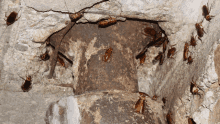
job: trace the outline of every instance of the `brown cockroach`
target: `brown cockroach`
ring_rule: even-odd
[[[6,22],[7,26],[11,25],[12,24],[20,18],[17,19],[17,17],[18,13],[14,11],[13,12],[12,11],[8,17],[7,16]],[[5,16],[6,18],[6,15]]]
[[[110,18],[106,20],[100,21],[98,24],[99,27],[106,27],[116,23],[117,22],[116,18],[111,18],[113,17]]]
[[[187,64],[191,64],[193,62],[193,58],[190,56],[189,55]]]
[[[165,42],[163,44],[163,53],[165,53],[167,46],[167,45],[169,42],[168,38],[166,36]]]
[[[191,36],[191,40],[190,45],[194,46],[194,48],[197,44],[196,45],[196,41],[194,37],[195,36]]]
[[[208,21],[209,21],[215,16],[209,15],[210,12],[207,6],[205,5],[203,5],[202,10],[203,10],[203,14],[204,18]],[[210,10],[211,10],[211,9],[210,8]]]
[[[144,55],[140,57],[140,64],[143,64],[145,61],[146,55],[144,53]]]
[[[164,104],[165,104],[167,100],[166,101],[166,97],[163,97],[162,100]]]
[[[152,62],[154,64],[162,58],[163,53],[161,52],[159,52],[157,56],[156,56]]]
[[[65,63],[63,59],[58,56],[57,57],[57,61],[64,67],[65,67]]]
[[[201,21],[200,23],[196,23],[195,26],[197,31],[198,37],[198,39],[202,41],[201,38],[202,36],[203,38],[204,33],[206,33],[203,28],[202,23]]]
[[[143,114],[144,113],[145,101],[145,97],[149,95],[145,94],[147,93],[139,92],[140,96],[138,100],[134,106],[134,109],[136,109],[136,112],[139,113]]]
[[[154,65],[158,60],[159,62],[159,64],[162,65],[165,57],[164,56],[165,54],[161,52],[159,52],[157,56],[156,56],[152,62]]]
[[[170,110],[166,116],[167,122],[169,124],[173,124],[173,121],[171,115],[172,117],[172,114]]]
[[[75,21],[79,19],[83,16],[83,12],[76,12],[78,13],[70,14],[69,15],[69,16],[71,20],[71,21]]]
[[[186,61],[188,57],[189,45],[186,41],[184,48],[183,57],[183,61]]]
[[[176,48],[172,46],[174,46],[173,44],[170,49],[168,51],[167,56],[168,58],[172,58],[174,55],[176,51]]]
[[[188,124],[196,124],[192,118],[188,118]]]
[[[21,89],[24,91],[22,92],[27,92],[32,88],[31,84],[32,86],[31,80],[31,76],[27,76],[25,82],[22,84]],[[23,78],[22,77],[22,79],[23,79]]]
[[[46,51],[46,52],[40,55],[40,59],[44,61],[46,61],[50,59],[50,54],[49,56],[48,51]]]
[[[201,93],[200,95],[199,90],[201,86],[197,85],[195,80],[194,82],[192,78],[192,81],[190,85],[190,92],[194,95],[199,95],[201,98]]]
[[[164,61],[165,55],[165,53],[163,53],[160,59],[160,63],[158,64],[162,65]]]
[[[159,96],[155,95],[152,97],[153,98],[151,99],[156,101],[158,97]]]
[[[110,58],[112,54],[113,48],[110,47],[110,48],[106,50],[106,51],[104,56],[103,54],[102,61],[107,62]]]

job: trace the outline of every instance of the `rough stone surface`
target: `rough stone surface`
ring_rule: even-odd
[[[138,93],[133,93],[116,90],[112,90],[114,91],[94,92],[88,93],[81,95],[73,97],[66,97],[56,102],[51,104],[47,112],[46,122],[50,123],[54,123],[56,120],[56,123],[70,123],[74,122],[74,124],[85,124],[92,123],[90,124],[103,123],[109,124],[116,123],[147,123],[151,124],[158,123],[165,123],[163,116],[162,118],[163,113],[157,110],[162,109],[161,103],[151,100],[151,98],[146,98],[147,102],[146,103],[144,114],[140,114],[136,113],[132,106],[135,104],[138,99]],[[72,112],[66,112],[71,108]],[[70,120],[71,115],[75,115]],[[68,104],[69,101],[72,104]],[[156,114],[154,113],[159,112]]]
[[[137,82],[140,91],[147,93],[151,97],[155,95],[159,96],[157,100],[160,104],[162,98],[166,97],[166,103],[163,109],[155,111],[152,114],[163,111],[165,115],[168,111],[172,111],[172,117],[175,123],[187,123],[187,117],[193,118],[196,123],[200,124],[215,123],[219,122],[218,110],[219,106],[219,81],[218,83],[219,72],[218,55],[220,39],[219,32],[220,27],[219,16],[219,10],[220,2],[215,0],[179,1],[167,0],[169,1],[147,1],[141,0],[133,2],[132,0],[124,1],[119,0],[101,1],[90,1],[82,4],[78,2],[71,4],[74,1],[46,1],[51,4],[45,4],[43,0],[36,3],[36,1],[18,0],[14,1],[6,0],[0,2],[0,29],[0,55],[2,59],[0,61],[0,81],[1,97],[0,104],[2,123],[32,123],[30,122],[44,123],[44,118],[46,114],[46,110],[51,103],[50,111],[56,112],[61,105],[60,113],[65,110],[66,115],[62,116],[56,114],[47,120],[52,120],[66,122],[65,118],[72,117],[70,110],[67,106],[74,101],[69,100],[70,102],[63,105],[54,102],[68,95],[73,95],[73,89],[76,89],[78,96],[88,98],[84,93],[88,90],[93,92],[102,90],[108,88],[130,91],[137,91]],[[64,68],[58,63],[55,69],[55,75],[53,79],[46,79],[50,69],[50,61],[39,61],[39,56],[47,50],[49,50],[49,55],[53,54],[52,49],[36,42],[44,42],[51,34],[63,29],[70,20],[66,12],[75,13],[85,8],[84,17],[77,21],[77,23],[94,22],[111,17],[124,21],[127,18],[157,21],[159,26],[164,30],[169,39],[168,49],[173,45],[178,50],[172,60],[165,58],[163,65],[156,64],[152,64],[153,59],[162,48],[150,47],[146,53],[147,59],[143,65],[139,65],[139,61],[135,59],[135,55],[140,52],[150,39],[146,36],[140,35],[144,27],[143,25],[128,31],[129,26],[134,23],[133,21],[122,22],[107,28],[99,29],[92,24],[78,25],[73,27],[74,37],[66,36],[68,44],[63,43],[61,48],[68,49],[62,53],[74,63]],[[183,51],[185,42],[190,42],[191,36],[197,36],[195,23],[202,22],[205,32],[201,42],[197,37],[197,46],[193,47],[189,47],[190,54],[193,58],[193,63],[189,65],[183,59]],[[88,122],[82,122],[80,123],[97,122],[104,123],[105,121],[100,120],[101,116],[106,117],[101,107],[94,104],[90,104],[100,109],[81,110],[81,118],[88,118]],[[25,78],[29,75],[33,76],[32,77],[33,88],[27,93],[23,93],[20,87],[24,81],[20,77]],[[109,46],[114,46],[112,57],[108,63],[99,63],[101,57]],[[3,19],[13,11],[17,12],[20,18],[8,27]],[[203,88],[198,92],[202,95],[192,95],[189,90],[192,79]],[[210,21],[205,20],[202,14],[202,5],[207,5],[211,10],[210,15],[216,16]],[[124,74],[125,80],[113,80],[117,74]],[[95,103],[107,101],[108,96],[95,99]],[[154,27],[158,31],[159,29],[158,25],[150,24],[146,26]],[[126,68],[121,71],[114,68],[117,66]],[[116,28],[122,25],[127,25],[127,28]],[[84,33],[80,32],[77,34],[76,31],[83,31],[81,28],[85,28]],[[113,65],[120,62],[125,63],[120,65],[115,66]],[[80,119],[80,116],[76,116],[77,123]],[[82,38],[74,39],[78,35]],[[104,70],[107,74],[97,70]],[[160,120],[164,120],[161,113]],[[110,71],[115,69],[116,74]],[[112,38],[116,39],[109,41],[107,40]],[[131,82],[132,86],[126,86]],[[155,122],[156,124],[156,118],[152,116]],[[135,43],[130,41],[136,39]],[[116,30],[120,32],[118,36]],[[129,76],[131,71],[133,76]],[[131,99],[133,94],[130,92]],[[104,38],[102,41],[98,38]],[[104,85],[103,82],[110,85]],[[89,103],[89,100],[83,104]],[[116,102],[115,105],[121,105]],[[117,108],[108,108],[109,110]],[[74,120],[69,122],[73,124]],[[105,79],[102,83],[101,79]],[[96,64],[100,66],[93,66]],[[104,78],[108,76],[111,78]]]

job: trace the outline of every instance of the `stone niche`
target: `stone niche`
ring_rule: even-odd
[[[2,122],[19,123],[46,123],[50,124],[59,123],[83,124],[92,123],[147,123],[151,124],[164,123],[187,123],[190,119],[199,124],[210,124],[219,122],[218,110],[219,106],[219,96],[220,92],[218,79],[219,73],[219,49],[220,35],[219,10],[220,2],[213,0],[209,1],[205,0],[187,1],[182,0],[178,1],[171,0],[165,1],[151,1],[141,0],[137,1],[105,0],[89,0],[79,1],[75,0],[37,1],[30,1],[26,0],[20,1],[5,0],[0,3],[0,19],[0,29],[0,50],[1,54],[0,67],[0,89],[1,95],[0,105]],[[27,92],[22,91],[21,86],[28,75],[31,76],[32,88]],[[150,45],[154,39],[158,39],[167,37],[168,42],[165,51],[163,51],[164,44],[158,46]],[[18,17],[12,25],[6,25],[7,18],[11,12],[16,12]],[[193,62],[184,61],[184,48],[186,43],[189,43],[187,59],[191,55]],[[206,5],[212,18],[210,21],[205,19],[202,7]],[[117,20],[113,24],[103,27],[99,26],[99,21],[108,20]],[[197,34],[196,23],[200,23],[204,31],[203,37]],[[69,14],[82,13],[82,17],[76,20],[70,20]],[[162,60],[155,61],[155,57],[161,52],[163,52],[163,63],[159,62]],[[144,50],[145,59],[136,59],[137,55],[143,51]],[[142,106],[143,112],[137,113],[137,100]],[[154,29],[154,35],[146,34],[146,28],[150,28]],[[191,36],[195,37],[196,42],[196,46],[191,45]],[[48,60],[42,60],[42,56],[45,52],[49,55]],[[171,58],[168,57],[172,48],[176,50]],[[192,81],[196,82],[197,87],[192,88]],[[192,94],[191,92],[198,89],[198,93]],[[138,92],[148,94],[143,97]],[[17,108],[15,112],[13,108]]]

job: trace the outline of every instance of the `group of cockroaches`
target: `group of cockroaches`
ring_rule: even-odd
[[[156,33],[156,31],[152,28],[148,27],[144,29],[144,35],[149,35],[153,37],[153,41],[150,42],[136,57],[136,59],[140,59],[140,64],[143,64],[145,61],[147,49],[152,46],[159,47],[163,44],[163,52],[159,52],[157,56],[154,58],[153,63],[159,61],[159,64],[162,65],[165,57],[165,52],[167,48],[167,44],[169,43],[168,37],[166,35],[162,38],[162,32]],[[149,95],[146,94],[139,91],[140,97],[134,106],[134,107],[138,113],[144,113],[145,103],[145,97]],[[189,48],[189,44],[185,43],[183,55],[183,59],[184,61],[188,60],[188,64],[192,64],[193,60],[191,56],[188,57]],[[116,18],[108,18],[110,19],[100,21],[98,24],[99,27],[106,27],[110,25],[114,24],[117,22]],[[22,84],[21,88],[24,92],[28,92],[31,88],[31,76],[27,76],[24,83]],[[8,26],[14,23],[17,19],[17,17],[18,13],[13,11],[7,18],[6,22],[7,26]],[[202,25],[203,20],[202,22],[198,23],[195,24],[198,36],[198,39],[201,40],[205,32]],[[210,12],[206,5],[205,4],[202,8],[203,12],[203,15],[207,21],[209,21],[215,16],[209,15]],[[193,95],[199,95],[198,90],[199,92],[199,86],[194,82],[195,81],[191,82],[190,90]],[[110,48],[106,50],[105,55],[102,56],[102,61],[107,62],[110,58],[113,50],[110,46]],[[74,14],[69,14],[69,16],[72,21],[76,21],[77,20],[83,16],[83,12],[79,12]],[[167,54],[167,58],[171,58],[175,55],[176,49],[177,48],[173,47],[175,45],[172,45]],[[46,61],[50,59],[50,56],[48,51],[47,51],[39,56],[42,61]],[[167,118],[167,122],[168,124],[172,124],[171,112],[169,111],[166,117]],[[65,63],[63,59],[58,56],[57,55],[57,59],[60,64],[64,67],[65,67]],[[196,41],[193,35],[191,38],[190,46],[191,45],[195,47],[196,45]],[[162,98],[163,103],[165,104],[166,100],[165,98]],[[151,99],[156,100],[157,96],[155,96]],[[51,43],[47,42],[46,42],[48,47]],[[190,124],[191,120],[189,117],[189,124]]]
[[[24,92],[28,92],[32,87],[32,79],[30,75],[28,75],[24,80],[26,81],[22,84],[21,88],[23,91]],[[6,20],[6,25],[8,26],[12,24],[19,19],[17,17],[18,13],[14,11],[10,13]],[[98,24],[99,27],[106,27],[116,23],[117,22],[116,18],[112,18],[112,17],[106,20],[101,20]],[[110,59],[112,52],[113,49],[110,46],[110,48],[106,50],[105,55],[102,56],[102,61],[106,62]],[[77,13],[71,14],[69,14],[69,16],[71,20],[72,21],[76,21],[82,17],[84,11],[82,11]],[[47,51],[39,56],[40,60],[45,61],[49,60],[50,58],[49,51],[45,50]],[[63,59],[58,55],[57,57],[57,61],[64,67],[65,67],[65,63]],[[55,47],[51,45],[49,41],[49,37],[47,41],[46,40],[46,45],[47,47],[50,46],[53,48]]]
[[[159,47],[163,44],[163,52],[159,52],[152,62],[154,63],[158,61],[161,66],[163,64],[166,48],[169,41],[166,35],[163,37],[161,36],[162,32],[159,32],[159,36],[158,37],[156,32],[153,28],[150,28],[148,27],[144,29],[144,35],[148,35],[153,37],[153,41],[150,42],[136,57],[136,59],[140,59],[140,64],[142,64],[145,62],[145,58],[146,58],[145,52],[147,52],[147,49],[152,46]],[[189,46],[190,45],[194,47],[198,44],[196,44],[195,36],[191,36],[191,40],[189,45],[186,41],[184,48],[183,55],[183,61],[189,60],[187,64],[191,64],[193,62],[193,58],[190,56],[188,58]],[[144,113],[145,103],[145,97],[150,95],[148,95],[142,92],[139,92],[140,97],[134,106],[134,109],[135,107],[137,113]],[[192,94],[193,95],[201,95],[199,92],[201,86],[200,86],[195,83],[197,82],[192,80],[190,87],[190,91]],[[198,23],[195,24],[196,30],[198,35],[198,39],[202,41],[201,38],[201,36],[202,38],[205,32],[202,25],[203,20],[202,22]],[[215,16],[209,15],[210,12],[206,5],[203,5],[202,9],[204,18],[208,21],[209,21]],[[167,54],[167,58],[172,58],[174,55],[176,51],[176,48],[172,45]],[[168,124],[172,124],[174,123],[171,117],[172,113],[173,112],[169,111],[166,116],[166,119]],[[192,118],[188,118],[188,123],[191,124],[195,124],[195,123]],[[151,99],[156,100],[158,96],[154,95]],[[163,103],[165,104],[166,100],[166,98],[162,98]],[[158,38],[156,39],[157,36]]]

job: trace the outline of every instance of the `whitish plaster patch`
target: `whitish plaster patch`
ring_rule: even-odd
[[[78,104],[77,100],[78,99],[73,97],[73,96],[71,96],[67,98],[67,116],[68,124],[80,124],[80,122],[81,118]]]

